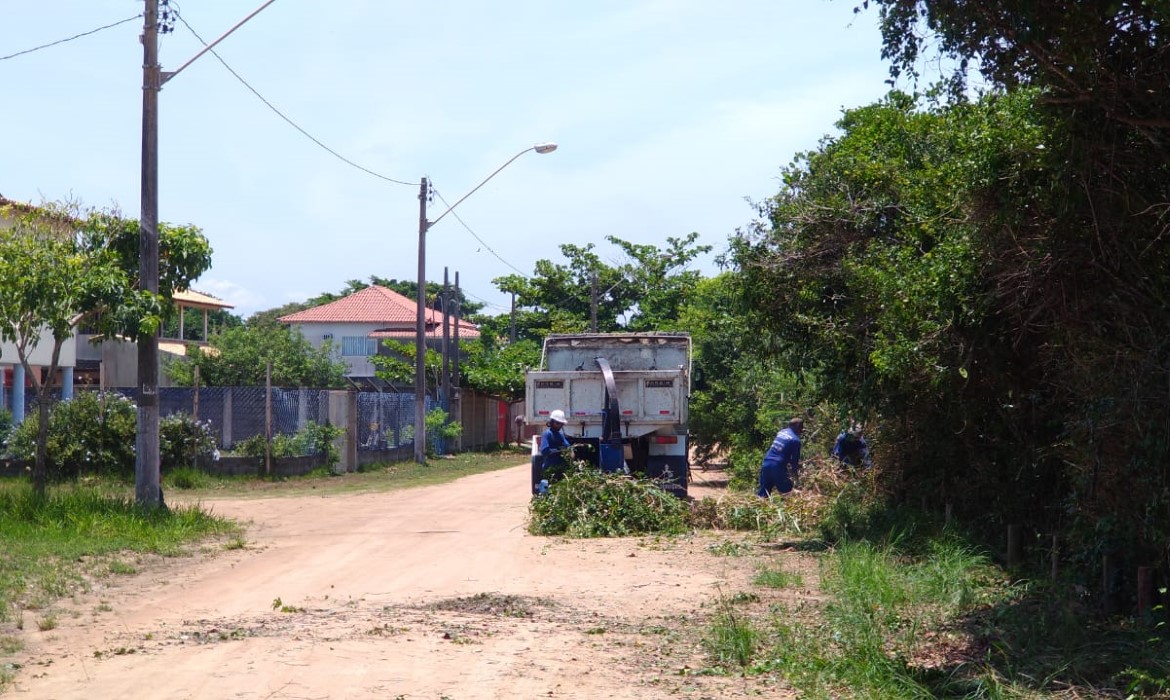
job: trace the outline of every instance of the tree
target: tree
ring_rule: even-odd
[[[380,354],[370,357],[371,362],[376,366],[375,376],[395,386],[400,385],[413,386],[415,377],[415,365],[416,349],[413,342],[408,343],[394,340],[383,340],[381,345],[389,350],[388,354]],[[424,375],[427,379],[425,390],[432,396],[436,395],[434,389],[441,384],[442,354],[427,347],[424,357]]]
[[[666,330],[677,317],[681,301],[702,276],[687,268],[694,259],[710,250],[710,246],[695,245],[698,234],[693,232],[683,239],[668,237],[666,251],[654,245],[634,244],[612,235],[605,239],[626,254],[627,260],[617,265],[605,264],[594,250],[594,245],[562,244],[559,249],[568,262],[560,265],[548,260],[538,260],[531,278],[515,274],[497,278],[492,282],[502,291],[516,295],[517,311],[516,317],[517,337],[541,341],[548,333],[567,333],[589,331],[592,327],[593,306],[596,302],[597,330],[603,332],[622,330]],[[511,313],[489,320],[477,318],[477,322],[502,336],[503,328],[511,326]]]
[[[520,340],[516,342],[499,344],[486,337],[478,339],[461,343],[465,356],[460,365],[462,385],[487,394],[500,397],[509,402],[515,402],[523,399],[525,394],[525,370],[536,368],[540,363],[541,345],[531,340]]]
[[[37,209],[18,210],[9,207],[2,213],[13,221],[11,228],[0,230],[0,338],[13,344],[19,361],[32,381],[38,398],[38,432],[33,474],[34,489],[38,495],[44,496],[47,481],[46,452],[50,389],[58,369],[62,345],[74,334],[76,326],[82,319],[135,298],[130,286],[128,271],[120,266],[116,250],[92,228],[94,214],[82,220],[71,207],[48,205]],[[45,375],[33,369],[30,360],[43,341],[52,343]],[[122,321],[132,321],[130,314],[120,313],[115,316]],[[151,327],[151,321],[138,321],[134,328]],[[126,304],[135,308],[149,307],[151,299],[142,304]]]
[[[1047,512],[1089,551],[1098,546],[1164,562],[1170,535],[1170,428],[1153,407],[1169,401],[1170,336],[1164,330],[1170,323],[1170,236],[1166,236],[1170,173],[1170,58],[1170,3],[1143,1],[1012,0],[972,1],[872,0],[881,9],[884,49],[894,75],[912,73],[929,46],[950,60],[949,93],[961,102],[967,70],[977,70],[993,88],[1031,98],[1032,121],[1043,129],[1044,170],[1031,178],[1031,197],[984,198],[981,208],[1005,221],[988,252],[986,304],[999,322],[991,329],[1003,354],[1014,359],[1000,364],[1001,405],[1014,407],[1015,418],[996,439],[1030,471],[1034,464],[1051,464],[1065,490],[1048,497]]]
[[[271,379],[274,385],[337,388],[344,386],[345,364],[336,359],[330,342],[316,349],[298,332],[282,325],[270,326],[261,324],[227,328],[213,334],[208,342],[208,350],[196,345],[188,345],[188,356],[168,362],[163,371],[178,385],[190,386],[194,385],[194,370],[198,366],[200,384],[207,386],[258,386],[265,385],[269,363],[272,368]]]

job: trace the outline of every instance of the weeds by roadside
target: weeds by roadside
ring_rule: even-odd
[[[117,553],[125,551],[174,555],[186,544],[208,537],[236,534],[239,526],[195,508],[176,507],[170,510],[144,511],[126,496],[113,496],[74,486],[57,487],[44,499],[38,499],[26,484],[0,489],[0,623],[21,618],[24,610],[46,610],[37,623],[43,629],[55,619],[49,610],[56,599],[86,588],[89,578],[135,570],[114,558]]]

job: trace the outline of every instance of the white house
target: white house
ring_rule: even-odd
[[[338,350],[340,358],[347,364],[349,377],[374,377],[375,367],[369,358],[379,353],[379,344],[382,339],[389,338],[406,342],[414,342],[417,325],[417,305],[414,301],[385,287],[374,285],[335,301],[281,317],[277,319],[300,331],[306,340],[316,348],[328,341]],[[441,347],[445,314],[432,309],[426,309],[424,314],[427,346],[437,349]],[[460,340],[479,337],[478,327],[460,318],[458,332]],[[449,334],[453,340],[455,334],[454,318],[451,317]]]

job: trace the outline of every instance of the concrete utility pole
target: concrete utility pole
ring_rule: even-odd
[[[159,0],[144,0],[144,28],[141,38],[143,46],[143,95],[141,160],[139,289],[157,294],[159,289],[158,181],[158,96],[162,85],[171,79],[274,1],[267,1],[173,72],[163,72],[158,62]],[[159,428],[160,414],[158,387],[159,354],[158,331],[149,337],[138,339],[138,400],[135,463],[135,495],[137,504],[152,509],[161,505]]]
[[[598,332],[598,279],[595,270],[591,276],[591,330],[594,334]]]
[[[451,298],[448,273],[448,268],[444,266],[443,297],[442,311],[443,317],[443,339],[442,344],[443,348],[442,369],[442,401],[444,410],[450,413],[450,385],[451,323],[450,310]]]
[[[510,331],[509,339],[511,343],[516,343],[516,292],[511,292]]]
[[[145,0],[145,18],[143,35],[143,78],[139,278],[139,288],[157,294],[158,290],[158,94],[161,86],[158,59],[158,0]],[[136,449],[135,455],[136,503],[151,509],[156,508],[161,504],[160,480],[158,374],[158,338],[157,331],[148,338],[140,338],[138,342],[138,383]]]
[[[428,178],[423,177],[420,182],[419,203],[419,239],[418,246],[416,308],[415,413],[414,456],[417,463],[421,464],[425,462],[425,442],[426,438],[425,421],[425,300],[425,263],[426,235],[430,224],[427,220],[427,200],[429,192]]]

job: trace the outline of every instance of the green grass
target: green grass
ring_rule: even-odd
[[[185,487],[165,490],[168,503],[176,498],[184,501],[201,499],[275,497],[305,495],[336,495],[365,492],[380,492],[448,483],[462,477],[518,466],[528,462],[528,451],[502,450],[489,453],[465,453],[448,457],[429,458],[425,463],[406,462],[366,465],[358,472],[337,474],[322,469],[303,476],[270,478],[250,476],[220,477],[199,472],[197,477],[182,475]],[[164,480],[164,489],[168,486],[169,474]]]
[[[780,564],[761,567],[752,581],[757,586],[768,588],[781,589],[803,586],[803,578],[797,573],[788,572]]]
[[[753,626],[751,617],[736,609],[736,604],[743,601],[721,597],[719,601],[719,609],[703,640],[703,644],[708,654],[718,666],[746,668],[753,660],[761,636]]]
[[[239,527],[232,522],[212,516],[195,507],[180,507],[148,513],[137,507],[129,496],[110,495],[102,490],[75,485],[52,487],[44,499],[37,498],[26,483],[0,482],[0,623],[23,619],[23,610],[45,611],[36,623],[43,629],[55,623],[51,608],[56,600],[87,589],[91,579],[134,571],[116,557],[123,552],[151,553],[170,556],[181,553],[188,544],[214,536],[226,536],[239,532]]]

